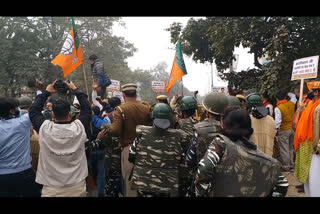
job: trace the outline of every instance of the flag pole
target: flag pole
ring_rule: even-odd
[[[86,71],[85,70],[84,63],[82,63],[83,73],[84,79],[86,90],[86,91],[90,102],[90,98],[87,84]]]
[[[181,94],[183,97],[183,77],[181,77]]]

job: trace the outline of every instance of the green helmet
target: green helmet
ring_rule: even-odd
[[[181,99],[180,104],[180,110],[183,111],[187,110],[196,109],[198,108],[197,102],[194,97],[190,96],[185,96]]]
[[[227,96],[229,104],[227,105],[230,106],[239,106],[239,108],[241,104],[240,103],[239,99],[237,97],[233,96]]]
[[[153,108],[151,115],[151,119],[166,119],[170,120],[171,118],[171,110],[168,104],[162,103],[157,103]]]
[[[218,114],[220,115],[224,113],[224,109],[228,106],[228,100],[227,96],[221,93],[215,92],[211,92],[205,97],[203,101],[203,105],[206,110],[211,113]]]
[[[27,96],[22,96],[24,97],[20,97],[19,100],[19,106],[20,108],[29,107],[32,105],[32,101],[31,98],[30,98]]]
[[[247,108],[251,109],[253,107],[259,106],[263,106],[263,102],[260,94],[254,93],[247,95],[246,100],[246,104]]]

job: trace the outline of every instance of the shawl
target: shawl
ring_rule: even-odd
[[[315,109],[320,103],[320,99],[319,99],[315,101],[310,101],[309,103],[302,113],[298,122],[297,121],[296,132],[294,138],[294,150],[297,151],[297,150],[299,147],[299,146],[304,140],[311,141],[313,140],[313,114]]]

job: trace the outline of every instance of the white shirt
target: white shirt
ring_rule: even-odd
[[[50,187],[61,187],[72,186],[84,181],[88,174],[88,169],[85,151],[85,143],[87,140],[85,129],[80,120],[76,119],[74,122],[67,124],[58,124],[48,120],[45,120],[41,126],[39,132],[39,142],[40,148],[38,165],[36,177],[36,182]]]
[[[290,96],[290,101],[294,103],[295,105],[297,101],[296,96],[296,95],[292,93],[288,93],[289,98]]]
[[[37,90],[36,93],[36,95],[42,94],[42,91],[41,90]]]
[[[275,117],[276,129],[279,130],[280,128],[280,126],[282,121],[282,117],[280,109],[276,107],[274,111],[275,113]]]
[[[272,104],[269,104],[265,107],[269,109],[269,114],[272,118],[273,114],[273,108]]]
[[[103,106],[96,100],[97,96],[97,93],[94,89],[92,92],[92,102],[94,105],[99,107],[100,111],[102,110]]]

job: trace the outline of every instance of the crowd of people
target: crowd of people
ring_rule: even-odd
[[[277,93],[276,98],[277,103],[274,107],[268,98],[268,94],[253,93],[249,94],[226,95],[225,91],[208,93],[201,104],[197,100],[196,92],[191,96],[176,95],[170,101],[166,95],[155,96],[155,104],[137,100],[137,86],[133,82],[121,86],[124,102],[117,97],[105,97],[106,87],[111,84],[96,54],[89,57],[93,78],[91,104],[88,96],[71,81],[64,82],[70,94],[75,97],[73,104],[63,99],[54,99],[52,95],[58,92],[55,81],[44,88],[40,81],[36,82],[36,96],[33,101],[27,97],[18,98],[0,97],[0,197],[86,197],[91,190],[99,197],[282,197],[286,196],[289,184],[284,174],[293,173],[303,185],[296,187],[309,196],[320,196],[319,175],[320,121],[318,116],[320,111],[320,81],[308,82],[304,89],[304,95],[298,103],[299,94]]]

